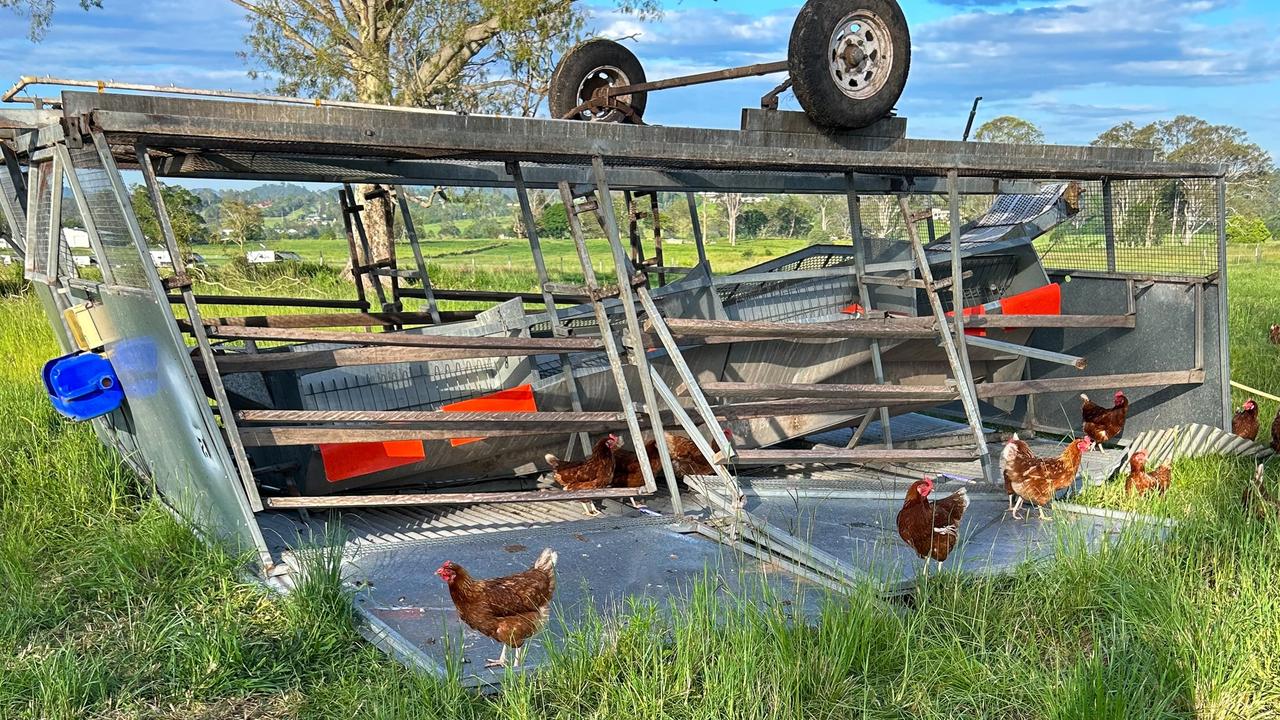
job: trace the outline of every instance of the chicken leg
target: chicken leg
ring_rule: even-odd
[[[1039,519],[1042,521],[1051,521],[1053,518],[1045,514],[1044,510],[1044,506],[1037,506],[1039,514]]]
[[[504,643],[499,657],[497,660],[487,658],[485,666],[487,668],[502,667],[506,667],[507,663],[506,659],[507,647]]]
[[[1023,516],[1019,516],[1018,512],[1022,506],[1024,500],[1020,495],[1015,504],[1012,505],[1011,510],[1013,519],[1022,519]]]
[[[646,509],[645,505],[639,503],[637,497],[631,497],[629,500],[633,508],[640,510]]]
[[[600,515],[601,513],[592,502],[584,501],[582,503],[585,515],[589,517],[594,517]]]

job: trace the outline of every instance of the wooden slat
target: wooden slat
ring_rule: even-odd
[[[248,339],[266,341],[320,342],[359,345],[490,350],[496,355],[556,353],[568,351],[600,351],[603,347],[599,339],[585,338],[473,337],[398,333],[363,333],[280,328],[257,328],[211,325],[209,335],[224,339]]]
[[[565,435],[572,431],[548,426],[534,430],[512,429],[468,430],[402,429],[386,426],[371,428],[274,426],[241,428],[239,434],[244,445],[256,447],[273,447],[420,440],[452,440],[464,437],[520,437],[536,435]]]
[[[1129,328],[1136,328],[1136,317],[1131,315],[985,315],[981,316],[968,316],[964,318],[966,328]]]
[[[932,318],[918,318],[853,319],[842,321],[818,323],[787,323],[760,321],[735,321],[669,318],[666,322],[669,330],[674,336],[695,337],[713,336],[764,339],[811,338],[933,338],[936,333]]]
[[[335,508],[436,505],[461,505],[479,503],[515,503],[581,501],[609,498],[625,498],[648,495],[644,488],[606,488],[601,490],[583,491],[532,491],[469,493],[424,493],[381,495],[352,495],[309,497],[283,497],[265,498],[264,502],[268,508],[307,508],[312,509]]]
[[[267,352],[252,354],[234,354],[218,355],[215,359],[219,370],[223,373],[310,370],[428,361],[492,357],[493,353],[487,349],[409,348],[401,347],[371,347],[316,351]],[[194,357],[199,372],[204,370],[199,358]]]
[[[1205,371],[1187,370],[1145,373],[1107,375],[1073,378],[1061,378],[977,384],[978,397],[983,399],[1045,393],[1072,392],[1102,389],[1145,387],[1157,387],[1175,385],[1197,385],[1205,382]]]
[[[203,317],[204,324],[234,327],[252,327],[293,329],[306,328],[375,326],[388,325],[432,325],[432,318],[429,312],[408,312],[368,313],[358,312],[354,313],[329,313],[218,317]],[[474,319],[477,311],[446,311],[440,313],[443,323]],[[187,320],[179,320],[180,327],[188,332],[191,326]]]
[[[300,298],[252,296],[202,295],[198,294],[194,296],[197,303],[203,305],[227,305],[322,308],[368,310],[368,304],[358,300],[349,300],[318,298]],[[185,301],[181,295],[167,295],[169,302],[173,304],[181,304]]]
[[[921,450],[870,448],[815,448],[790,450],[779,449],[749,450],[739,450],[732,464],[753,466],[791,464],[893,462],[947,462],[972,460],[978,458],[974,448],[954,448]]]
[[[433,289],[433,294],[437,300],[450,300],[474,302],[503,302],[517,298],[528,304],[540,304],[544,302],[541,294],[518,292],[474,290],[444,289]],[[555,294],[554,302],[561,304],[581,304],[590,302],[590,298],[580,294]],[[405,297],[425,298],[425,292],[419,288],[404,288],[400,294]]]
[[[867,400],[829,398],[825,399],[802,399],[750,402],[736,402],[732,404],[712,407],[716,418],[724,420],[815,414],[852,415],[884,406],[885,399]],[[893,408],[898,409],[936,406],[938,401],[893,401]]]
[[[884,401],[933,401],[944,402],[954,400],[959,396],[957,390],[950,386],[916,386],[857,384],[798,384],[719,382],[702,382],[700,387],[708,395],[734,399],[799,398],[847,398]]]
[[[397,430],[424,429],[483,431],[494,429],[521,430],[545,430],[549,428],[565,432],[610,430],[625,425],[625,416],[620,412],[478,412],[342,410],[338,411],[282,410],[247,410],[236,413],[236,419],[248,423],[378,423]]]

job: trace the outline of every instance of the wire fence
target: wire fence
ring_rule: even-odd
[[[1219,271],[1219,210],[1215,180],[1211,178],[1182,178],[1171,180],[1132,180],[1112,182],[1107,189],[1102,182],[1083,183],[1079,212],[1072,218],[1035,241],[1045,268],[1060,270],[1108,270],[1158,275],[1207,276]],[[1108,248],[1108,224],[1114,241],[1113,248]],[[1110,199],[1110,218],[1107,211],[1107,195]]]

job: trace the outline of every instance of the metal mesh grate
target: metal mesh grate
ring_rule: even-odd
[[[31,215],[27,220],[35,226],[30,228],[25,265],[25,272],[29,274],[46,274],[47,270],[49,231],[51,220],[51,196],[50,187],[52,180],[53,169],[51,161],[37,166],[33,166],[30,173],[31,182],[29,204]]]
[[[147,286],[147,278],[142,259],[130,234],[127,222],[107,171],[104,167],[93,145],[87,143],[84,147],[70,150],[77,178],[83,190],[88,211],[95,224],[105,257],[98,259],[108,265],[114,284],[143,288]]]
[[[969,257],[963,260],[963,270],[974,272],[973,277],[965,280],[962,287],[964,307],[973,307],[998,300],[1006,296],[1018,269],[1018,257],[1003,255]],[[931,266],[936,280],[941,280],[951,277],[950,264],[936,264]],[[954,305],[951,291],[938,293],[945,311],[954,310]],[[927,300],[921,300],[922,308]]]
[[[1035,242],[1046,268],[1062,270],[1107,270],[1159,275],[1208,276],[1218,271],[1218,206],[1215,180],[1210,178],[1184,178],[1173,180],[1138,180],[1116,181],[1111,184],[1111,224],[1114,237],[1114,261],[1109,251],[1103,187],[1101,182],[1085,183],[1079,214]]]

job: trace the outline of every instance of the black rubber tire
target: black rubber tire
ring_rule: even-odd
[[[593,39],[577,45],[562,57],[551,77],[548,100],[551,117],[561,119],[587,99],[579,97],[579,91],[584,80],[602,67],[615,67],[622,75],[620,84],[637,84],[646,82],[644,70],[639,60],[628,48],[616,42],[605,39]],[[647,94],[642,92],[617,98],[631,106],[637,119],[642,118],[647,102]],[[612,122],[629,121],[626,115],[617,111],[611,111],[597,118],[576,117],[572,119]]]
[[[911,45],[906,19],[896,0],[808,0],[799,13],[793,25],[788,52],[788,62],[793,92],[802,108],[815,124],[834,128],[860,128],[873,124],[890,113],[904,90],[909,71]],[[829,47],[836,24],[860,8],[877,15],[888,29],[893,57],[884,86],[874,95],[865,99],[854,99],[843,93],[830,73]]]

